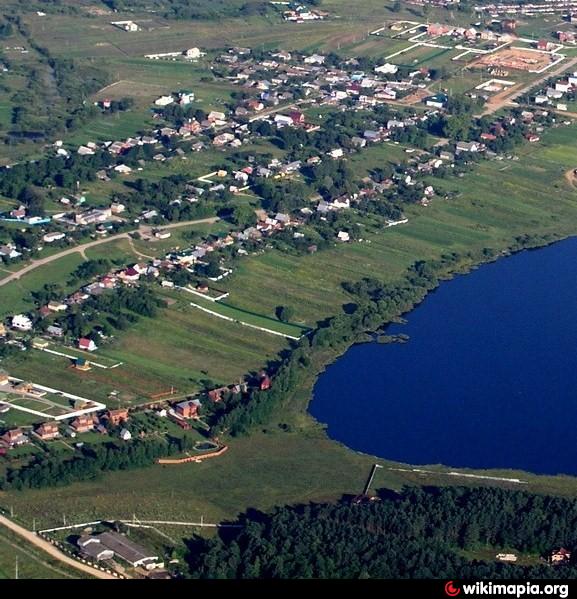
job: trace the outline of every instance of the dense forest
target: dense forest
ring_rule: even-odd
[[[520,566],[501,563],[468,560],[462,551],[489,548],[497,553],[503,548],[529,554],[546,555],[561,546],[577,549],[577,500],[543,496],[494,488],[422,488],[410,487],[398,495],[387,491],[380,501],[358,504],[348,502],[279,508],[269,515],[253,514],[240,519],[244,526],[239,533],[208,540],[197,538],[191,542],[188,556],[189,576],[196,578],[446,578],[473,579],[502,578],[518,579],[573,578],[577,575],[577,567],[571,564],[553,567],[537,559],[534,566]]]

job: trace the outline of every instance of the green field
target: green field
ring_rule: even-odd
[[[89,576],[71,570],[43,552],[29,544],[4,527],[0,527],[0,579],[15,579],[17,567],[19,579],[55,579],[85,578]]]
[[[34,305],[30,296],[31,292],[40,290],[46,282],[58,282],[65,283],[71,274],[83,260],[80,254],[75,253],[61,258],[31,271],[20,278],[5,285],[0,289],[0,317],[32,309]]]

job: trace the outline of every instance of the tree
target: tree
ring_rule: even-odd
[[[278,306],[275,311],[277,317],[280,321],[285,322],[289,322],[293,319],[294,315],[294,309],[289,306]]]
[[[233,208],[230,217],[233,223],[243,228],[254,225],[256,220],[255,212],[253,208],[249,205],[245,204],[239,204]]]

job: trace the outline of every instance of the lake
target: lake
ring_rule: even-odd
[[[321,375],[315,387],[310,412],[319,421],[327,424],[329,436],[359,451],[410,464],[442,464],[455,467],[520,469],[536,473],[577,475],[577,238],[572,238],[538,250],[526,251],[484,266],[468,274],[443,283],[406,317],[407,324],[388,326],[387,334],[407,333],[411,340],[405,344],[366,343],[353,346]]]

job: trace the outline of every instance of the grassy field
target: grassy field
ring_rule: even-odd
[[[216,302],[212,302],[191,294],[189,300],[192,311],[197,307],[207,309],[221,315],[226,318],[231,318],[238,322],[270,330],[291,337],[300,337],[308,330],[307,327],[291,323],[285,323],[271,317],[237,308],[226,300]],[[211,317],[218,318],[216,315]]]
[[[47,281],[65,283],[70,275],[83,260],[79,253],[69,255],[34,270],[28,273],[17,280],[11,282],[2,287],[0,291],[0,317],[29,310],[34,307],[30,294],[34,291],[40,290]]]
[[[17,563],[19,579],[58,579],[87,578],[87,576],[67,568],[54,559],[27,543],[7,529],[0,527],[0,579],[14,579],[16,575],[16,563]]]

